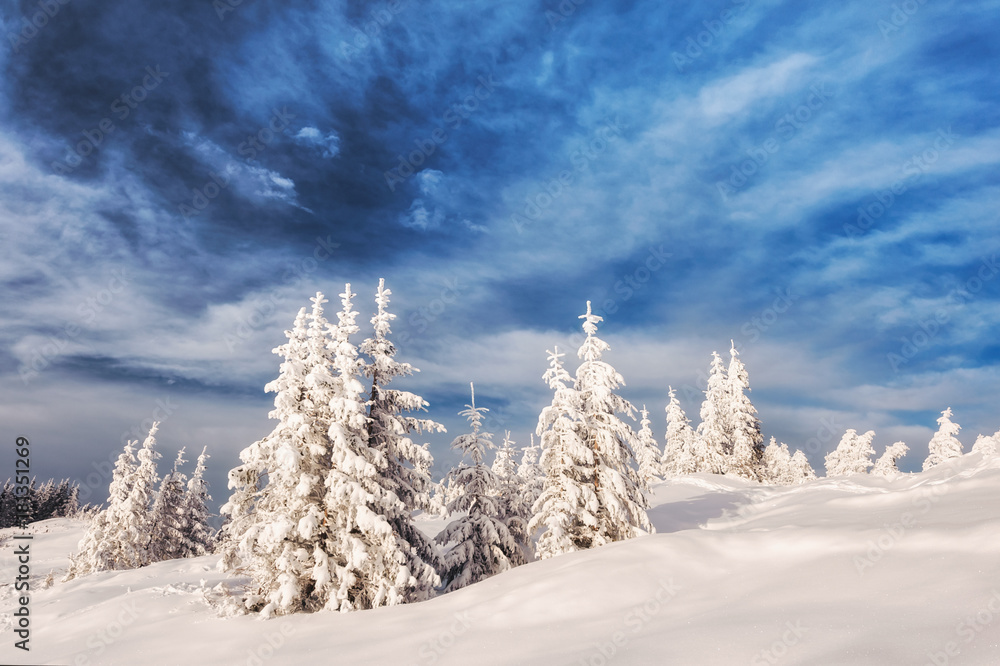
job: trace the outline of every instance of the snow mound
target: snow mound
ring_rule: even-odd
[[[105,664],[397,664],[718,664],[998,664],[1000,654],[1000,458],[969,454],[920,473],[889,480],[865,475],[821,479],[790,487],[763,487],[738,479],[701,475],[669,480],[653,487],[650,516],[659,533],[530,564],[426,602],[362,612],[286,616],[266,621],[247,616],[225,617],[226,599],[247,581],[215,572],[216,556],[161,562],[138,570],[96,573],[64,584],[57,581],[83,531],[82,523],[63,518],[32,525],[31,653],[14,649],[11,630],[12,585],[1,587],[2,663]],[[17,564],[6,541],[0,581],[13,581]],[[57,582],[47,589],[37,589],[51,570]],[[2,530],[0,540],[16,531]]]

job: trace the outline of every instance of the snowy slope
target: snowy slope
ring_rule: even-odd
[[[12,647],[10,584],[2,588],[0,663],[107,664],[546,664],[964,664],[1000,664],[1000,460],[972,454],[929,471],[890,481],[868,476],[819,480],[791,488],[760,487],[734,479],[699,475],[656,485],[650,514],[659,534],[533,563],[429,602],[348,614],[318,613],[262,621],[247,616],[224,618],[206,600],[223,596],[211,587],[241,583],[215,571],[216,556],[159,563],[136,571],[99,573],[33,593],[33,648],[28,657]],[[41,581],[51,568],[60,571],[83,530],[78,522],[56,519],[35,525],[33,572]],[[4,545],[0,581],[14,580],[10,541]],[[429,533],[441,525],[427,522]]]

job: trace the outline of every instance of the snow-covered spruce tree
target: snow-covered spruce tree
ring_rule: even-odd
[[[727,375],[730,401],[727,418],[730,428],[731,450],[728,462],[728,473],[750,480],[760,481],[759,467],[763,451],[763,439],[760,421],[757,417],[757,411],[746,394],[750,390],[747,371],[739,356],[733,342],[730,350],[731,360]]]
[[[418,370],[408,363],[395,361],[396,348],[389,338],[394,315],[387,311],[391,291],[385,288],[384,279],[380,279],[376,297],[377,311],[371,320],[374,335],[362,343],[360,351],[369,358],[364,372],[371,380],[367,433],[369,446],[382,452],[386,459],[386,467],[382,474],[384,486],[402,501],[406,511],[388,517],[395,535],[406,543],[407,568],[414,581],[405,601],[421,601],[433,595],[436,580],[434,572],[442,566],[437,546],[412,523],[412,511],[427,511],[431,509],[430,492],[434,486],[430,476],[433,459],[426,444],[417,446],[409,436],[426,432],[445,432],[444,426],[430,419],[421,419],[405,414],[411,412],[426,411],[427,402],[414,393],[387,388],[392,379],[411,375]]]
[[[152,561],[159,561],[179,558],[185,556],[184,535],[187,519],[184,509],[186,475],[181,472],[181,466],[185,463],[184,454],[185,449],[181,447],[171,472],[164,476],[159,490],[153,503],[151,514],[153,535],[152,542]]]
[[[731,431],[728,411],[731,404],[729,386],[725,367],[719,354],[713,351],[711,366],[703,403],[700,412],[701,421],[697,430],[697,440],[694,447],[695,471],[719,474],[723,474],[728,471],[728,459],[732,450]]]
[[[231,475],[248,479],[266,473],[266,484],[254,496],[250,507],[246,506],[247,497],[237,497],[253,514],[247,522],[234,512],[228,529],[240,545],[239,559],[252,580],[253,592],[246,599],[248,609],[259,610],[264,617],[298,611],[313,611],[323,607],[330,592],[324,513],[325,479],[330,468],[329,429],[329,407],[335,388],[331,372],[330,327],[323,314],[324,296],[318,292],[312,299],[313,307],[308,317],[297,317],[295,330],[286,332],[289,342],[273,350],[285,358],[278,379],[266,385],[265,390],[276,393],[275,408],[269,415],[280,422],[265,439],[241,452],[241,458],[249,469],[236,468]],[[238,521],[246,531],[238,534]]]
[[[994,435],[990,436],[979,434],[970,452],[976,453],[980,453],[985,457],[993,456],[997,454],[998,446],[998,442],[1000,442],[1000,431],[997,431]]]
[[[666,408],[666,430],[664,450],[661,462],[661,468],[663,476],[668,477],[690,474],[698,471],[696,466],[695,451],[697,444],[697,434],[691,427],[690,422],[680,405],[673,388],[669,387],[669,402]]]
[[[185,518],[182,531],[183,539],[182,557],[192,557],[204,555],[211,551],[215,538],[208,521],[211,514],[207,504],[211,499],[204,476],[208,455],[206,446],[198,457],[195,470],[187,485],[183,501],[183,513]]]
[[[154,421],[140,449],[136,453],[138,464],[131,482],[130,495],[130,505],[135,508],[133,523],[142,566],[156,561],[153,543],[153,524],[151,506],[155,498],[157,485],[159,481],[156,464],[161,454],[155,451],[155,436],[158,430],[159,423]]]
[[[526,560],[534,559],[533,545],[527,526],[531,516],[531,507],[534,499],[525,494],[524,481],[518,474],[518,464],[515,458],[515,451],[509,430],[505,432],[501,445],[497,448],[492,470],[497,482],[497,497],[498,517],[502,520],[521,549]]]
[[[586,313],[579,317],[584,320],[583,328],[587,336],[577,354],[583,361],[577,369],[574,388],[579,396],[583,438],[593,451],[595,492],[598,500],[597,523],[594,537],[595,545],[632,538],[644,532],[654,531],[646,513],[648,502],[643,492],[648,487],[631,466],[634,459],[635,432],[617,416],[620,412],[634,419],[635,407],[614,391],[625,383],[622,377],[610,364],[602,360],[602,354],[610,348],[606,342],[596,336],[598,323],[604,318],[593,314],[588,300]]]
[[[540,412],[536,431],[540,438],[541,451],[539,465],[544,474],[541,491],[532,508],[533,515],[529,523],[529,531],[533,534],[541,532],[536,544],[537,557],[544,559],[568,552],[591,548],[605,542],[595,538],[599,505],[594,478],[594,454],[584,435],[579,393],[572,386],[573,379],[563,367],[562,355],[556,347],[548,353],[549,367],[542,377],[553,392],[552,402]]]
[[[343,612],[398,604],[425,598],[439,582],[433,561],[429,562],[420,555],[427,548],[426,537],[415,545],[411,540],[411,510],[389,486],[387,451],[370,438],[365,391],[362,381],[365,365],[350,337],[358,332],[351,289],[348,283],[341,295],[342,308],[336,333],[333,364],[339,381],[338,393],[331,402],[332,416],[329,432],[332,449],[332,468],[327,478],[326,511],[330,535],[330,560],[333,590],[326,608]],[[403,534],[396,531],[400,525],[406,526]]]
[[[71,558],[71,565],[64,581],[89,573],[104,570],[118,570],[138,568],[151,562],[152,528],[150,505],[156,482],[155,460],[160,455],[154,451],[155,437],[159,423],[153,423],[137,458],[135,454],[136,441],[128,441],[118,459],[112,475],[107,508],[94,515],[80,544],[78,553]]]
[[[534,442],[534,435],[530,434],[530,446],[523,447],[521,459],[517,469],[517,473],[522,491],[522,502],[526,509],[524,514],[529,520],[533,514],[532,508],[536,500],[541,494],[544,482],[544,473],[539,464],[539,447]]]
[[[777,442],[775,438],[771,437],[770,441],[763,453],[760,468],[760,482],[775,485],[789,485],[797,482],[797,478],[791,469],[792,457],[786,444]]]
[[[862,435],[858,435],[855,429],[848,429],[835,450],[829,453],[825,458],[826,477],[856,474],[865,474],[873,465],[872,457],[875,453],[871,443],[874,437],[874,431],[868,431]]]
[[[929,454],[923,464],[923,470],[925,471],[948,460],[962,455],[962,444],[955,436],[961,430],[961,426],[951,421],[952,412],[950,407],[942,412],[942,416],[937,419],[939,427],[929,444]]]
[[[800,483],[817,478],[816,474],[803,451],[797,449],[792,456],[789,468],[790,472],[794,479],[794,483]]]
[[[650,426],[649,413],[644,404],[641,413],[640,429],[636,438],[636,455],[639,476],[646,487],[659,480],[661,453]]]
[[[462,462],[449,473],[464,489],[464,493],[448,506],[449,514],[465,512],[463,516],[449,524],[435,539],[442,545],[455,543],[444,555],[442,573],[443,591],[449,592],[475,583],[524,563],[525,559],[522,550],[499,515],[498,500],[499,486],[497,476],[483,462],[486,451],[493,448],[492,435],[482,430],[482,413],[489,410],[476,407],[473,387],[471,403],[459,415],[466,416],[471,426],[471,431],[455,438],[451,446],[463,454]]]
[[[897,441],[886,448],[882,456],[877,459],[874,466],[871,470],[870,474],[884,477],[892,480],[901,474],[897,466],[897,461],[907,453],[908,449],[907,445],[901,441]]]

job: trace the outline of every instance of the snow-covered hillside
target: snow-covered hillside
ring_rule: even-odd
[[[96,573],[64,584],[58,581],[83,530],[80,522],[57,518],[33,525],[31,653],[14,649],[11,623],[16,569],[10,540],[3,547],[0,662],[39,664],[394,664],[558,664],[599,666],[603,664],[1000,664],[1000,458],[970,454],[922,473],[888,481],[873,476],[821,479],[792,487],[765,487],[735,479],[700,474],[655,485],[649,514],[659,533],[530,564],[427,602],[346,614],[324,612],[262,621],[253,616],[219,617],[227,587],[237,594],[241,581],[216,572],[217,556],[160,562],[138,570]],[[56,581],[49,589],[37,590],[51,569]],[[433,535],[442,523],[421,523]],[[4,540],[16,531],[2,530]]]

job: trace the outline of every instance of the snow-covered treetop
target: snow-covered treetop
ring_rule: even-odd
[[[602,317],[592,313],[591,301],[587,301],[587,312],[583,315],[579,316],[580,319],[584,319],[583,329],[588,336],[578,351],[578,357],[587,361],[598,361],[602,358],[602,353],[610,348],[608,344],[596,336],[597,328],[597,324],[604,320]]]
[[[466,417],[471,426],[471,432],[459,436],[452,442],[452,447],[462,452],[463,456],[467,456],[474,465],[482,464],[485,455],[485,451],[493,448],[492,434],[481,430],[482,426],[482,414],[489,411],[488,408],[475,407],[474,385],[470,381],[471,404],[466,405],[466,409],[458,414]]]

